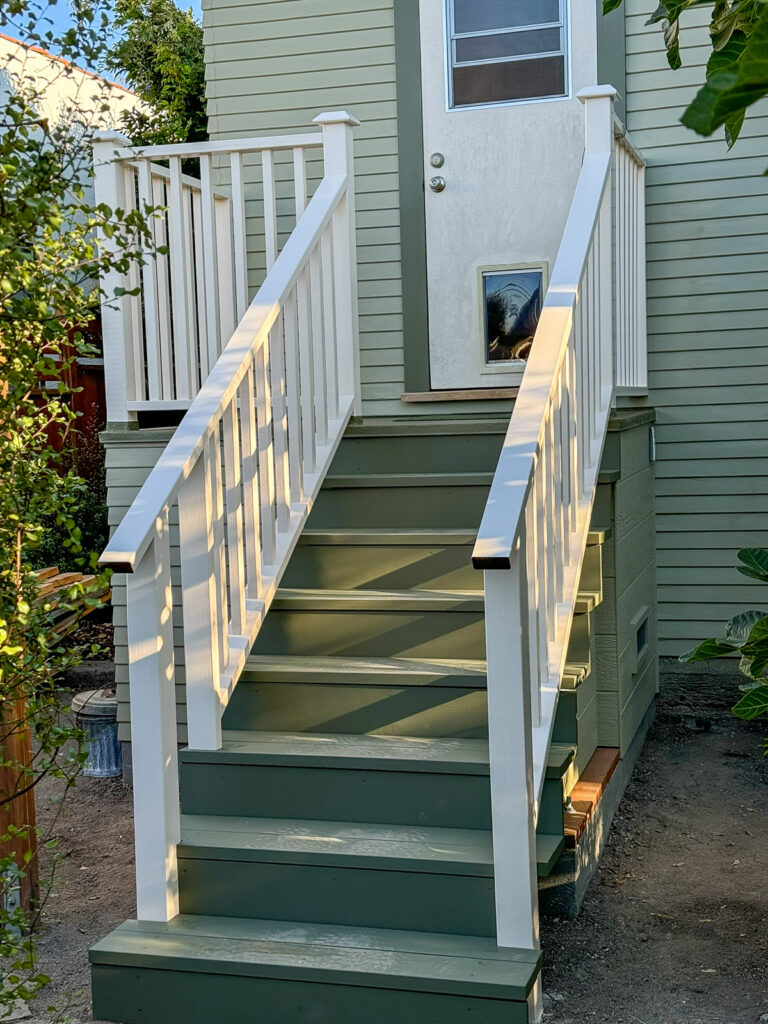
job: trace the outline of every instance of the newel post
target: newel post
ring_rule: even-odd
[[[127,643],[128,647],[135,832],[137,915],[142,920],[168,921],[179,913],[177,846],[180,841],[180,826],[173,634],[173,607],[170,559],[169,514],[167,505],[158,516],[154,538],[130,574],[126,575],[127,599]]]
[[[115,269],[101,275],[100,284],[102,291],[101,308],[107,421],[113,423],[130,421],[133,417],[128,410],[128,380],[135,380],[133,369],[128,363],[132,356],[132,338],[128,337],[129,321],[126,297],[115,298],[117,289],[125,286],[124,276]],[[115,157],[115,149],[131,145],[127,138],[114,130],[95,131],[92,140],[94,179],[94,192],[96,205],[104,204],[112,210],[127,208],[124,167]],[[116,254],[116,241],[99,233],[98,243],[101,250]]]
[[[313,123],[321,125],[323,132],[324,175],[329,176],[345,176],[346,190],[334,213],[332,225],[335,303],[336,307],[337,354],[339,362],[339,395],[354,398],[352,415],[360,416],[362,412],[361,401],[357,277],[353,144],[353,128],[361,122],[345,111],[323,112],[315,118]]]
[[[510,569],[486,569],[484,576],[490,774],[497,942],[500,947],[535,949],[539,947],[538,893],[535,836],[535,807],[531,694],[529,674],[527,580],[524,576],[524,532],[510,556]]]
[[[596,227],[594,240],[598,282],[595,319],[600,347],[600,360],[594,371],[600,374],[600,409],[604,410],[613,404],[617,360],[615,350],[613,306],[614,302],[613,273],[613,202],[611,182],[612,169],[609,169],[609,176]],[[578,97],[585,106],[585,148],[587,156],[607,155],[611,161],[614,148],[614,102],[619,92],[612,86],[604,85],[585,88],[578,93]]]

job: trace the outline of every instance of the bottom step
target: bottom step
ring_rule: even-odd
[[[128,921],[91,949],[94,1018],[126,1024],[325,1024],[466,1024],[528,1024],[527,998],[541,969],[539,952],[498,948],[492,939],[421,932],[406,932],[255,920],[180,915],[168,923]]]

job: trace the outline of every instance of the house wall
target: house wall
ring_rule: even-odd
[[[401,409],[399,398],[403,390],[402,305],[400,249],[393,0],[284,0],[257,4],[235,0],[203,0],[209,125],[211,138],[230,138],[284,130],[305,130],[320,111],[345,107],[363,122],[355,132],[355,157],[362,392],[367,415],[390,414]]]
[[[435,413],[434,404],[404,406],[399,399],[403,392],[429,390],[425,340],[426,289],[423,244],[423,145],[421,139],[418,25],[418,0],[280,0],[257,4],[225,0],[203,0],[209,127],[212,138],[227,138],[284,130],[305,130],[319,110],[346,108],[363,122],[355,132],[362,396],[366,416]],[[602,58],[621,76],[615,38],[623,38],[621,13],[608,19]],[[440,412],[502,411],[499,404],[475,402],[441,403]],[[403,278],[404,274],[410,338],[415,338],[417,369],[405,370],[412,353],[404,351]],[[573,0],[579,29],[597,17],[588,0]],[[256,261],[251,268],[251,288],[260,283],[260,242],[254,237],[250,247]],[[586,73],[582,45],[576,87],[596,77]],[[580,151],[563,173],[570,180],[578,169]],[[569,162],[559,151],[552,167]],[[568,202],[558,214],[564,223]],[[403,204],[400,185],[409,189]],[[584,38],[576,31],[576,43]]]
[[[626,0],[628,129],[647,160],[647,248],[650,399],[657,416],[656,514],[660,645],[662,655],[679,655],[698,641],[718,632],[723,621],[740,609],[761,604],[761,593],[733,568],[736,550],[744,546],[768,545],[768,329],[768,179],[762,176],[768,162],[768,103],[763,100],[746,120],[741,139],[729,154],[720,133],[705,141],[678,123],[680,115],[704,78],[704,65],[711,50],[706,28],[710,7],[684,13],[682,69],[673,72],[667,66],[659,26],[646,26],[650,5],[644,0]]]

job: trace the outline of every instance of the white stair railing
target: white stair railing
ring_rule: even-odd
[[[127,574],[127,628],[135,814],[138,917],[165,921],[179,912],[176,846],[180,838],[173,624],[175,604],[183,624],[188,738],[190,747],[216,750],[221,744],[221,717],[351,414],[359,409],[359,394],[352,126],[358,123],[345,112],[321,115],[324,177],[305,209],[299,204],[297,225],[278,255],[273,233],[266,278],[102,555],[101,564]],[[170,560],[170,511],[178,505],[181,581],[172,580]],[[173,160],[185,156],[184,146],[162,151]],[[238,286],[237,303],[244,304],[244,289]]]
[[[620,122],[616,120],[614,126],[615,143],[613,161],[614,259],[615,358],[616,362],[615,380],[618,395],[646,395],[648,388],[647,365],[646,310],[645,202],[645,161],[633,144]]]
[[[583,164],[531,351],[497,467],[473,553],[473,564],[484,571],[491,794],[498,944],[502,946],[537,948],[539,943],[535,827],[557,701],[614,390],[612,235],[613,87],[593,87],[578,94],[585,105],[586,144]],[[622,283],[622,307],[635,310],[643,300],[635,272]],[[642,194],[635,192],[635,217],[643,217]],[[639,365],[634,354],[627,347],[625,365]],[[638,330],[630,338],[633,345],[646,344]],[[617,194],[625,202],[626,190]]]
[[[132,210],[149,206],[159,211],[149,219],[155,245],[167,250],[148,257],[142,269],[134,264],[124,273],[114,271],[103,283],[106,294],[129,293],[104,305],[102,312],[109,422],[132,420],[137,413],[188,408],[222,351],[248,303],[248,234],[261,252],[267,270],[279,253],[279,238],[289,232],[307,205],[308,158],[322,153],[322,132],[190,144],[132,148],[118,132],[98,132],[94,142],[94,175],[97,201],[115,209]],[[213,187],[216,176],[230,181],[227,187]],[[197,170],[198,178],[182,172],[182,166]]]

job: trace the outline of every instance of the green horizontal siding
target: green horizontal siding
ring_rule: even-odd
[[[228,0],[205,0],[203,18],[205,37],[209,126],[212,139],[276,131],[306,130],[320,110],[346,108],[362,122],[355,132],[359,298],[362,390],[367,414],[383,411],[398,401],[403,389],[402,289],[401,284],[393,6],[391,0],[282,0],[266,3],[232,3]],[[263,243],[256,214],[248,239],[252,262],[248,281],[254,291],[263,277]]]
[[[768,219],[768,107],[763,101],[746,120],[741,139],[729,154],[720,134],[704,141],[678,123],[680,115],[702,81],[710,48],[706,27],[711,9],[687,13],[683,30],[683,68],[675,73],[667,67],[659,26],[646,26],[649,8],[645,0],[628,0],[626,8],[628,128],[647,159],[647,245],[650,402],[657,407],[656,511],[660,653],[675,656],[718,630],[718,625],[737,610],[760,602],[762,590],[734,570],[735,551],[744,546],[768,544],[768,429],[765,415],[768,399],[768,248],[765,242]]]

